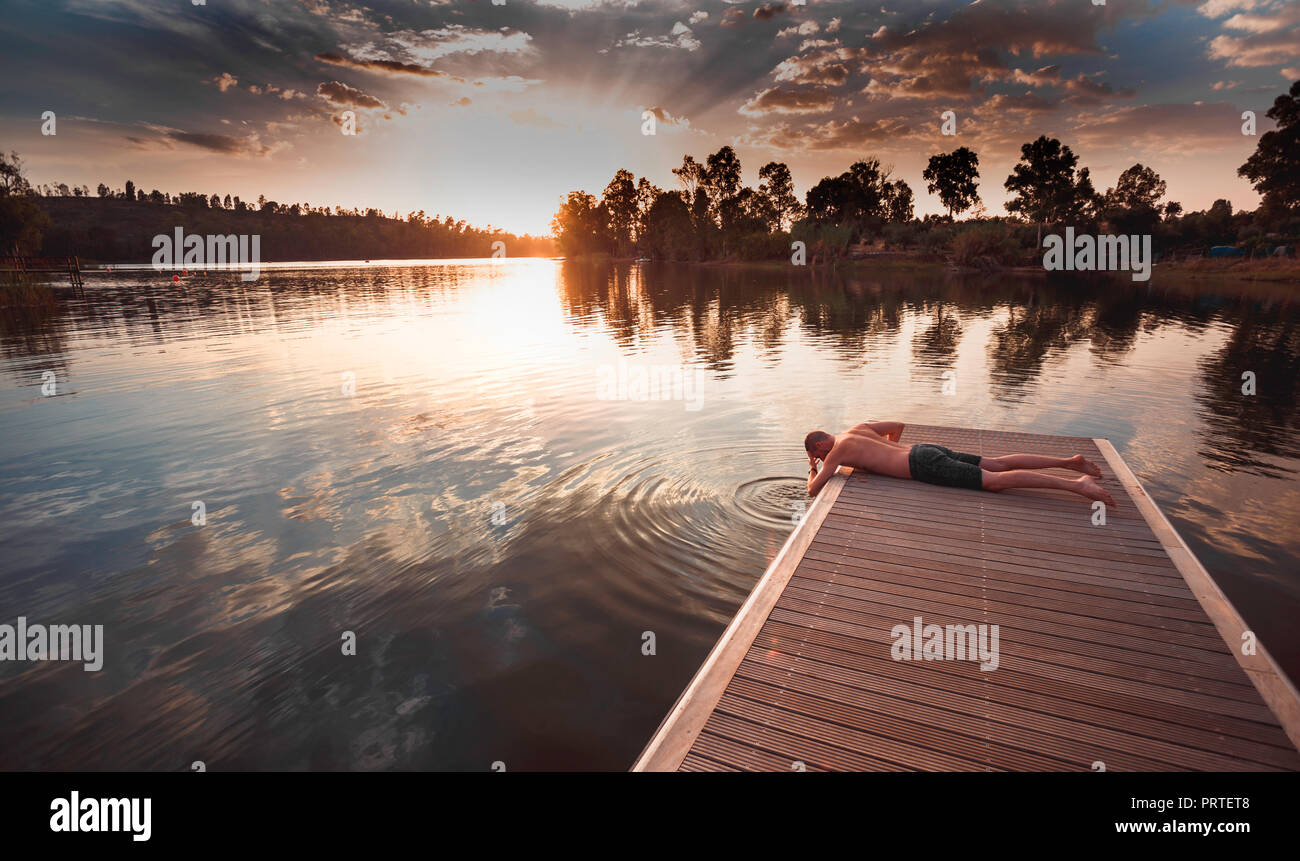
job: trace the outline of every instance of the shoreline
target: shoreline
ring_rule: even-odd
[[[958,275],[1006,275],[1045,277],[1055,274],[1037,266],[991,264],[986,266],[968,266],[911,252],[886,252],[867,257],[837,259],[795,267],[785,259],[769,260],[646,261],[635,257],[617,257],[605,254],[572,256],[520,256],[509,260],[550,260],[589,263],[634,264],[639,262],[718,269],[756,270],[769,272],[802,270],[808,273],[880,271],[907,272],[928,272]],[[1153,264],[1152,275],[1175,273],[1186,279],[1219,282],[1300,283],[1300,261],[1290,258],[1238,259],[1224,261],[1207,258]],[[349,258],[283,261],[262,261],[264,267],[287,267],[295,264],[318,265],[402,266],[423,263],[485,261],[497,258],[421,257],[362,260]],[[152,270],[151,264],[83,260],[84,274],[100,274],[119,268],[126,273]],[[1071,273],[1076,278],[1103,277],[1122,273]]]

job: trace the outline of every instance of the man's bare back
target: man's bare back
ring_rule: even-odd
[[[911,478],[908,463],[908,456],[912,447],[876,432],[870,424],[864,423],[855,426],[836,436],[832,451],[838,464],[878,474],[901,478]]]
[[[912,479],[943,486],[995,491],[1016,488],[1045,488],[1066,490],[1114,507],[1115,501],[1095,480],[1101,477],[1101,469],[1080,455],[1067,458],[1028,454],[1017,454],[991,457],[955,452],[942,446],[926,444],[910,445],[899,442],[905,424],[899,422],[865,422],[836,436],[817,431],[810,433],[805,441],[810,467],[808,491],[814,497],[841,465],[901,479]],[[1034,472],[1046,468],[1061,468],[1083,473],[1079,479],[1066,479]],[[824,464],[821,472],[816,468],[819,461]]]

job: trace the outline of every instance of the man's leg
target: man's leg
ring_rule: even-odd
[[[982,474],[982,486],[984,490],[999,491],[1014,488],[1044,488],[1066,490],[1093,500],[1100,500],[1112,508],[1116,505],[1112,496],[1089,475],[1084,475],[1076,479],[1067,479],[1027,470],[989,471],[985,470]]]
[[[1101,470],[1093,463],[1079,454],[1069,458],[1061,458],[1031,454],[1012,454],[999,457],[982,457],[978,464],[982,470],[993,472],[1003,472],[1011,470],[1031,470],[1053,468],[1069,469],[1096,477],[1101,477]]]

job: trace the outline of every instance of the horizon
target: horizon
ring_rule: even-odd
[[[200,192],[404,213],[420,210],[518,234],[550,235],[550,221],[568,191],[599,193],[622,167],[666,190],[679,188],[671,169],[731,144],[741,158],[744,184],[758,185],[758,167],[771,160],[789,164],[797,196],[863,158],[876,157],[915,190],[916,217],[944,212],[921,178],[927,156],[967,146],[980,156],[979,192],[989,216],[1004,215],[1004,182],[1025,143],[1045,134],[1071,146],[1101,192],[1134,162],[1152,167],[1168,184],[1168,198],[1195,212],[1225,198],[1238,210],[1258,207],[1260,197],[1236,171],[1273,123],[1263,114],[1300,74],[1300,4],[1271,0],[1107,1],[886,3],[866,10],[848,2],[768,3],[572,0],[416,7],[405,3],[322,0],[164,4],[158,0],[130,0],[107,7],[84,0],[20,1],[0,28],[0,39],[16,62],[0,101],[9,135],[2,148],[19,152],[32,185],[66,184]],[[1256,113],[1256,135],[1242,134],[1242,111]],[[357,134],[342,135],[345,109],[356,117]],[[46,111],[56,116],[56,134],[41,134]],[[943,111],[953,111],[954,135],[942,134]],[[655,114],[655,134],[643,134],[645,111]]]

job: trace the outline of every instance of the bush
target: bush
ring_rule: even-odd
[[[790,235],[782,232],[772,233],[749,232],[741,235],[734,240],[733,254],[741,260],[751,261],[779,259],[788,256],[792,253]]]
[[[843,256],[853,241],[856,229],[850,225],[836,225],[820,223],[805,219],[792,226],[791,235],[792,240],[800,240],[806,243],[810,257],[814,255]]]
[[[1010,265],[1018,262],[1021,256],[1021,248],[1013,230],[998,224],[982,224],[970,228],[958,234],[952,241],[952,250],[954,261],[961,265],[972,265],[989,264]]]

